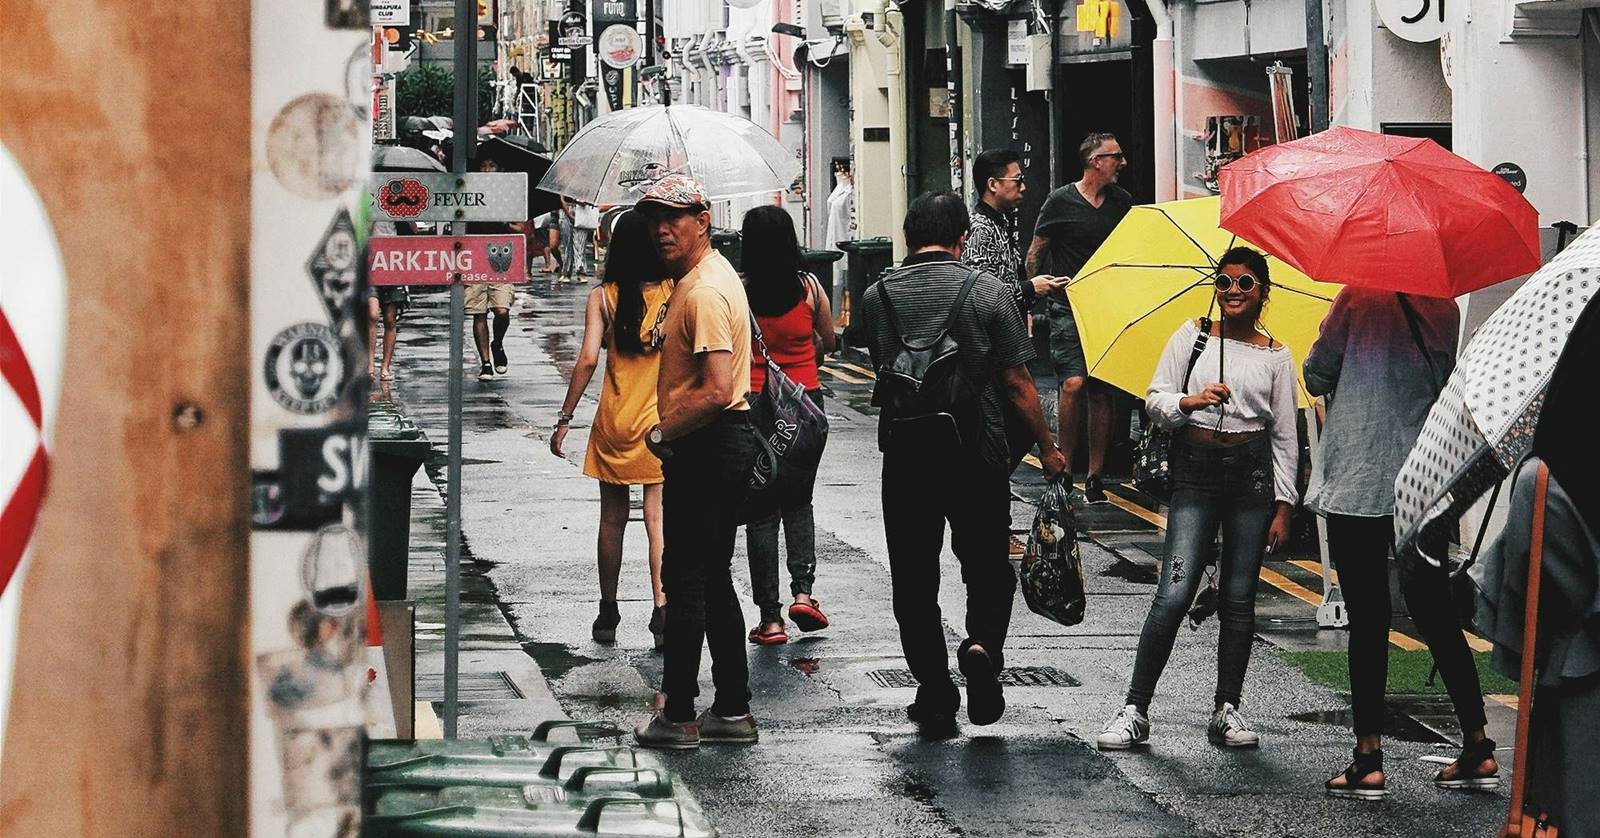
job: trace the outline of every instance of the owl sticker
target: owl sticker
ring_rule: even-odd
[[[488,242],[486,247],[489,264],[495,272],[503,274],[507,272],[511,266],[514,255],[514,243],[510,241],[503,242]]]

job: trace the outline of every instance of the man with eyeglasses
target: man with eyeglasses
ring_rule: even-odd
[[[1051,274],[1070,282],[1133,206],[1132,194],[1115,183],[1128,162],[1115,135],[1108,133],[1090,133],[1078,147],[1084,170],[1081,179],[1051,192],[1041,209],[1026,260],[1029,275]],[[1063,287],[1049,293],[1047,310],[1050,323],[1050,355],[1059,380],[1058,411],[1059,446],[1071,464],[1079,426],[1087,400],[1089,450],[1085,497],[1088,503],[1108,502],[1101,477],[1112,428],[1111,387],[1089,376],[1076,324]]]
[[[971,217],[971,226],[967,246],[963,254],[963,263],[985,270],[1012,286],[1020,310],[1026,316],[1038,300],[1065,284],[1050,276],[1036,276],[1025,280],[1023,261],[1012,212],[1023,203],[1026,191],[1019,153],[1011,149],[986,149],[974,158],[972,169],[973,182],[982,190]]]

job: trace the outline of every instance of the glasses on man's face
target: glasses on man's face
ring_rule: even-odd
[[[1120,162],[1126,159],[1124,152],[1114,152],[1112,153],[1100,153],[1093,155],[1092,159],[1099,160],[1097,159],[1108,158],[1113,159]]]
[[[1234,288],[1243,293],[1249,293],[1257,286],[1258,281],[1252,274],[1247,273],[1234,277],[1224,274],[1218,274],[1212,281],[1218,292],[1226,292]]]
[[[1026,179],[1019,175],[1020,176],[1008,177],[994,177],[991,179],[1006,182],[1014,182],[1021,183]]]

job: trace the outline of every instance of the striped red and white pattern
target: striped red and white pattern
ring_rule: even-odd
[[[31,537],[45,497],[50,458],[50,430],[58,399],[66,328],[66,282],[62,261],[42,202],[10,153],[0,145],[0,318],[0,744],[3,748],[3,732],[17,650],[17,628],[21,583]]]

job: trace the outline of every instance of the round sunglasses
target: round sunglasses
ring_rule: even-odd
[[[1220,292],[1225,292],[1235,287],[1241,292],[1248,293],[1257,286],[1258,281],[1253,275],[1246,273],[1235,278],[1225,274],[1217,274],[1213,281],[1215,288]]]

